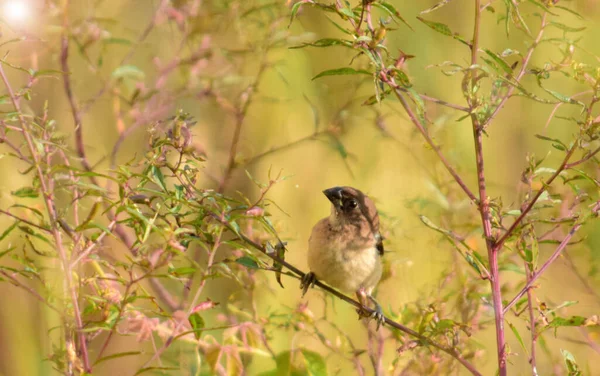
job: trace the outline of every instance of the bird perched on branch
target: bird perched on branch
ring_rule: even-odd
[[[379,217],[375,206],[372,200],[357,189],[345,186],[329,188],[323,192],[332,204],[329,217],[323,218],[314,226],[309,240],[308,259],[310,273],[306,274],[301,283],[301,287],[304,296],[308,289],[317,279],[345,292],[355,292],[359,301],[363,306],[367,306],[367,299],[374,303],[375,311],[372,315],[359,310],[359,317],[371,317],[376,319],[378,329],[385,319],[381,307],[371,294],[381,278],[382,272],[381,257],[384,251],[382,237],[379,232]]]

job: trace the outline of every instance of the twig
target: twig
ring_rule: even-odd
[[[526,284],[517,294],[506,306],[504,309],[504,314],[532,287],[534,283],[555,260],[560,256],[563,251],[567,246],[569,242],[574,235],[579,229],[583,223],[578,223],[574,226],[573,226],[569,232],[550,257],[540,268],[540,269],[533,274],[530,279]],[[591,210],[594,215],[600,211],[600,201],[598,201]]]
[[[522,61],[521,68],[519,72],[515,78],[515,82],[519,82],[527,71],[527,67],[535,49],[540,42],[542,38],[545,29],[547,16],[547,12],[544,12],[542,18],[540,29],[536,38],[533,43],[530,47],[525,57]],[[495,117],[498,113],[504,106],[507,100],[511,97],[513,93],[516,88],[516,85],[511,85],[504,96],[500,101],[488,118],[480,125],[485,128]]]
[[[445,346],[433,341],[425,336],[397,322],[385,317],[385,323],[390,326],[410,335],[418,339],[424,344],[430,345],[446,353],[454,358],[474,375],[482,375],[479,371],[454,348]],[[305,276],[305,273],[276,255],[268,252],[266,248],[251,239],[241,232],[237,230],[226,220],[213,213],[212,217],[228,228],[231,231],[239,236],[245,242],[271,259],[282,265],[295,274],[301,279]],[[315,285],[349,304],[370,314],[375,311],[371,308],[362,306],[359,302],[316,280]]]
[[[536,323],[534,307],[533,302],[533,295],[531,289],[527,289],[527,305],[529,313],[530,328],[531,340],[530,357],[529,362],[531,366],[532,374],[534,376],[538,375],[536,363],[537,363],[536,354],[536,344],[538,335],[536,332]],[[525,270],[527,277],[528,282],[532,276],[532,271],[529,267],[529,263],[525,262]]]
[[[231,142],[227,166],[218,187],[218,192],[222,194],[228,182],[235,167],[235,159],[237,155],[237,150],[242,129],[249,107],[256,92],[261,79],[268,66],[267,55],[268,51],[265,51],[256,76],[253,83],[247,88],[241,96],[242,103],[241,107],[237,110],[235,116],[236,120],[235,127]]]
[[[498,249],[494,248],[489,200],[487,193],[485,174],[483,151],[483,126],[479,121],[474,109],[478,106],[477,97],[473,94],[468,94],[467,98],[471,111],[471,117],[474,141],[477,175],[479,195],[478,206],[481,218],[488,256],[489,262],[489,269],[491,276],[490,281],[492,293],[492,301],[494,309],[497,349],[498,372],[499,376],[507,376],[504,322],[501,289],[498,259]],[[471,48],[471,66],[477,65],[481,17],[481,0],[475,0],[475,16],[473,38]],[[474,87],[478,78],[475,71],[471,71],[471,86]]]
[[[23,289],[28,292],[38,300],[43,303],[51,309],[61,315],[63,315],[61,311],[50,303],[49,303],[48,299],[43,298],[36,290],[21,283],[13,276],[3,270],[0,270],[0,274],[7,278],[7,279],[11,280],[14,285]]]
[[[41,188],[44,201],[51,225],[56,248],[63,267],[65,278],[66,288],[70,293],[71,300],[79,344],[85,372],[91,373],[85,333],[82,331],[83,325],[81,314],[79,307],[77,291],[73,283],[72,277],[71,268],[68,262],[66,252],[62,243],[62,238],[57,214],[55,210],[52,194],[48,189],[46,178],[47,177],[42,170],[37,151],[30,133],[30,130],[22,114],[20,107],[4,71],[1,63],[0,66],[0,75],[9,93],[9,96],[15,109],[18,114],[18,118],[36,170]]]
[[[512,235],[514,231],[533,207],[542,194],[545,192],[552,183],[562,172],[568,168],[570,159],[576,150],[579,142],[579,137],[571,146],[567,152],[561,164],[554,173],[543,185],[534,197],[530,201],[526,207],[499,240],[494,245],[494,249],[499,250],[507,239]],[[597,95],[600,83],[598,83],[594,90],[594,94],[587,109],[587,121],[590,122],[594,106],[600,99]],[[600,147],[590,154],[589,153],[589,158],[585,157],[581,161],[573,162],[576,165],[584,162],[593,157],[600,149]]]
[[[410,119],[422,135],[427,143],[434,151],[445,167],[473,203],[477,201],[476,197],[456,171],[441,152],[441,148],[437,145],[429,135],[404,97],[401,93],[401,91],[393,79],[382,73],[381,77],[383,82],[389,85],[393,89],[396,96],[404,108]]]
[[[570,163],[568,163],[565,165],[565,169],[569,169],[573,167],[583,163],[589,160],[594,157],[594,156],[600,152],[600,147],[598,147],[598,148],[586,155],[581,159]]]
[[[91,171],[91,167],[86,157],[83,136],[83,129],[81,115],[73,95],[70,77],[71,73],[68,63],[69,51],[69,44],[68,29],[69,31],[68,18],[69,0],[66,0],[64,4],[63,13],[63,33],[61,39],[61,52],[60,56],[61,68],[63,72],[63,82],[64,88],[71,110],[72,115],[75,125],[75,140],[76,150],[82,164],[87,171]]]
[[[47,228],[36,224],[30,221],[23,218],[17,216],[7,211],[0,209],[0,213],[4,214],[13,218],[19,221],[34,227],[40,230],[50,233],[53,231]]]

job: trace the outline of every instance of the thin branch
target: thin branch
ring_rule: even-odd
[[[2,66],[0,63],[0,76],[8,91],[12,103],[18,115],[19,122],[36,170],[41,188],[47,212],[51,223],[53,236],[65,275],[66,288],[70,293],[71,300],[79,344],[85,372],[91,373],[86,337],[83,331],[83,324],[79,305],[77,292],[72,279],[71,267],[68,262],[66,252],[62,243],[62,237],[54,204],[52,193],[48,190],[47,177],[42,168],[37,151],[30,133],[30,129],[23,116],[18,102]]]
[[[70,106],[75,128],[75,140],[76,150],[82,164],[87,171],[91,171],[91,167],[86,157],[83,136],[83,130],[81,114],[75,101],[73,94],[70,77],[71,73],[68,62],[69,54],[69,44],[68,29],[69,31],[68,18],[69,0],[66,0],[64,6],[63,29],[63,33],[61,37],[61,52],[60,56],[61,68],[63,72],[63,83],[65,92]]]
[[[222,193],[224,191],[227,184],[235,167],[235,159],[237,155],[238,146],[242,128],[246,118],[248,110],[256,92],[261,79],[268,66],[267,53],[269,51],[265,51],[256,76],[253,83],[247,88],[241,96],[242,103],[241,107],[237,110],[235,115],[236,119],[235,127],[231,142],[227,166],[219,185],[218,192]]]
[[[569,169],[585,162],[589,160],[594,157],[594,156],[600,152],[600,147],[598,147],[598,148],[588,154],[581,159],[577,161],[572,162],[565,165],[565,169]]]
[[[404,108],[410,119],[422,135],[427,143],[434,151],[445,167],[472,202],[476,202],[477,199],[473,193],[442,153],[440,148],[429,135],[402,94],[399,86],[395,83],[394,79],[389,77],[384,73],[382,72],[381,77],[382,81],[388,85],[393,89],[396,96]]]
[[[30,221],[23,218],[17,216],[7,211],[0,209],[0,213],[4,214],[13,218],[19,221],[34,227],[40,230],[50,233],[52,233],[52,230],[34,223]]]
[[[28,292],[38,300],[43,303],[51,309],[61,315],[63,313],[57,308],[49,303],[48,299],[43,298],[36,290],[21,283],[13,276],[9,274],[4,270],[0,270],[0,274],[10,280],[15,286],[23,289]]]
[[[545,29],[547,16],[547,12],[544,12],[542,18],[540,29],[537,36],[533,43],[528,50],[527,55],[523,58],[520,71],[515,78],[515,82],[519,82],[527,71],[528,65],[531,58],[535,49],[540,42],[542,38]],[[511,97],[513,93],[516,88],[516,85],[511,85],[508,89],[506,93],[499,103],[487,119],[480,125],[485,128],[495,117],[498,113],[504,106],[507,100]]]
[[[562,172],[568,168],[570,159],[576,150],[580,139],[576,139],[572,144],[560,165],[553,174],[543,185],[534,197],[530,201],[527,206],[503,235],[494,245],[494,249],[499,250],[507,239],[512,235],[514,231],[533,207],[542,194],[546,191],[551,184]],[[596,96],[600,87],[600,82],[598,82],[594,90],[594,94],[587,109],[586,121],[590,122],[592,118],[592,114],[594,106],[600,99]],[[600,147],[590,154],[589,153],[589,158],[585,157],[582,159],[582,163],[593,157],[597,153],[600,151]],[[573,164],[576,165],[581,162],[577,161]]]
[[[250,158],[243,162],[243,166],[247,166],[257,162],[259,160],[267,156],[278,152],[298,145],[306,141],[317,139],[316,138],[321,135],[329,133],[326,129],[325,131],[321,131],[315,132],[309,135],[296,140],[284,145],[274,147],[264,152],[258,154]]]
[[[498,251],[494,247],[489,200],[487,194],[483,150],[483,128],[478,119],[475,109],[478,105],[477,97],[473,94],[467,94],[467,100],[471,109],[471,117],[475,152],[479,197],[478,204],[489,261],[489,268],[491,276],[490,281],[492,293],[492,301],[494,309],[497,350],[498,372],[499,376],[506,376],[507,374],[504,322],[498,256]],[[478,50],[480,34],[481,14],[481,0],[475,0],[475,12],[473,38],[471,48],[471,65],[476,66],[478,59]],[[471,87],[475,87],[478,78],[475,70],[470,70]]]
[[[537,376],[538,374],[537,370],[536,347],[537,339],[538,335],[536,332],[536,323],[533,296],[531,289],[527,289],[527,306],[529,313],[530,329],[531,338],[530,357],[529,362],[531,366],[532,375]],[[525,262],[525,270],[527,277],[528,282],[531,278],[533,273],[529,266],[527,262]]]
[[[419,94],[420,98],[426,101],[428,101],[460,111],[465,112],[470,112],[470,108],[451,103],[445,101],[434,97],[426,96],[428,95]],[[403,91],[409,91],[407,90],[402,88],[398,88]]]
[[[474,375],[482,375],[479,371],[454,348],[445,346],[433,341],[429,338],[397,322],[385,317],[385,323],[390,326],[410,335],[418,339],[424,344],[430,345],[446,353],[454,358]],[[291,264],[280,258],[275,253],[269,253],[265,247],[257,243],[241,232],[237,230],[226,220],[213,213],[212,217],[228,228],[231,231],[236,234],[245,242],[268,257],[285,267],[293,273],[301,280],[306,274]],[[345,295],[317,280],[315,285],[349,304],[370,314],[374,312],[371,308],[363,306],[357,301]]]
[[[534,273],[526,284],[517,294],[506,306],[504,309],[504,314],[506,314],[511,307],[530,289],[537,280],[545,271],[561,254],[567,246],[570,240],[583,224],[581,222],[573,226],[569,232],[553,253],[545,263],[541,266],[539,270]],[[597,201],[592,209],[592,214],[595,215],[600,211],[600,201]]]

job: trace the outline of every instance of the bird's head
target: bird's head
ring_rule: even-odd
[[[330,220],[335,223],[355,223],[366,220],[377,230],[379,222],[376,208],[372,200],[359,190],[348,186],[334,187],[322,191],[332,204],[332,208]]]

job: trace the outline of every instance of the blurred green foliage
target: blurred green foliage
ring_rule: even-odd
[[[16,20],[10,6],[2,6],[2,63],[5,74],[0,127],[0,291],[0,375],[80,374],[85,367],[80,340],[85,337],[93,375],[176,374],[401,374],[467,374],[452,357],[402,332],[386,327],[377,333],[357,320],[353,307],[314,288],[301,300],[296,274],[260,252],[267,252],[306,272],[305,249],[311,226],[330,211],[321,190],[336,185],[355,185],[377,200],[386,239],[386,273],[377,293],[388,317],[459,353],[485,375],[497,371],[492,298],[488,282],[489,263],[477,206],[454,181],[379,73],[388,67],[423,129],[474,193],[478,182],[470,112],[484,126],[483,151],[493,229],[499,238],[559,166],[567,150],[577,147],[577,159],[598,147],[596,97],[586,91],[597,89],[599,48],[596,42],[599,5],[594,1],[483,1],[478,69],[470,70],[470,45],[473,32],[473,1],[373,2],[373,20],[366,19],[360,2],[330,1],[318,6],[306,1],[228,0],[28,1],[28,17]],[[597,201],[600,172],[596,155],[559,174],[547,193],[541,194],[529,218],[507,242],[500,257],[501,287],[505,305],[524,286],[526,270],[539,269],[573,227],[583,225],[562,255],[537,282],[532,294],[539,374],[594,374],[600,340],[598,328],[600,240],[590,205]],[[510,374],[532,374],[527,294],[505,316]],[[514,79],[546,13],[548,23],[521,81]],[[511,86],[516,93],[496,115],[494,111]],[[351,22],[365,30],[357,40]],[[275,246],[287,241],[286,252]]]

